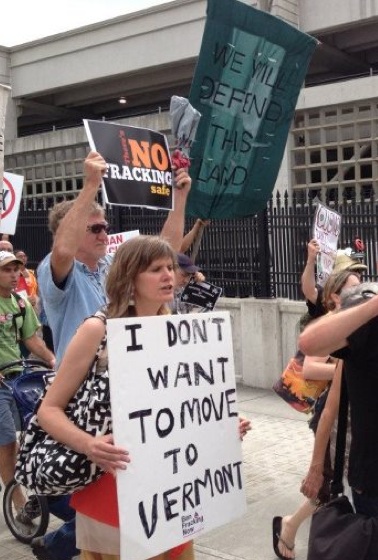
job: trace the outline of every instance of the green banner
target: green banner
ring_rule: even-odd
[[[190,154],[192,162],[190,171],[193,182],[187,206],[187,215],[202,218],[232,218],[252,215],[264,208],[271,195],[279,170],[298,96],[312,54],[316,46],[316,40],[280,19],[235,0],[208,0],[207,17],[200,54],[191,89],[189,101],[202,115]]]

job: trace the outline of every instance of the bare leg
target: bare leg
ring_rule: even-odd
[[[294,549],[296,533],[303,522],[315,512],[316,507],[311,500],[306,500],[301,505],[292,515],[289,515],[282,518],[282,527],[280,537],[278,544],[278,548],[281,554],[286,558],[291,559],[295,559],[295,554],[294,550],[290,550],[289,547]]]
[[[18,446],[17,441],[0,446],[0,476],[5,486],[6,485],[13,480],[16,461],[16,457]],[[15,506],[17,510],[21,509],[25,503],[25,499],[21,491],[18,487],[13,493],[13,501]]]

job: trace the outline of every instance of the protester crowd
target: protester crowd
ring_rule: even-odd
[[[120,540],[115,471],[129,468],[130,457],[127,449],[115,446],[111,432],[97,437],[73,425],[66,413],[67,407],[91,371],[97,375],[107,371],[106,318],[143,317],[196,311],[181,300],[182,292],[192,279],[202,283],[205,279],[187,252],[203,223],[197,220],[191,232],[184,236],[185,207],[191,181],[186,168],[175,169],[174,210],[169,212],[159,237],[139,236],[123,244],[114,255],[106,255],[108,226],[104,209],[96,201],[106,163],[98,152],[90,152],[84,163],[84,185],[76,200],[57,203],[50,211],[49,228],[53,236],[52,249],[35,271],[27,268],[28,257],[22,249],[14,249],[9,239],[0,240],[0,364],[32,355],[40,358],[57,371],[56,378],[39,407],[37,417],[40,424],[53,438],[86,457],[105,473],[96,481],[70,496],[51,501],[51,510],[65,522],[59,528],[33,540],[31,544],[34,555],[41,560],[68,560],[81,553],[83,560],[116,559],[120,558]],[[350,406],[350,437],[348,453],[348,477],[356,512],[369,517],[378,517],[378,436],[374,425],[378,384],[376,332],[377,328],[378,300],[365,284],[365,296],[358,298],[363,274],[367,268],[359,257],[341,252],[337,255],[333,271],[323,286],[317,284],[316,263],[320,247],[315,238],[309,242],[301,283],[308,310],[299,339],[302,380],[323,381],[321,394],[311,401],[311,426],[315,435],[312,460],[301,484],[301,491],[307,498],[296,512],[273,516],[273,548],[278,559],[295,559],[295,537],[301,523],[331,498],[330,484],[332,479],[336,420],[343,376],[348,389]],[[5,485],[13,479],[16,466],[19,420],[11,392],[1,383],[0,388],[0,477]],[[194,558],[193,542],[186,542],[157,556],[153,560],[189,560]],[[26,527],[34,525],[23,509],[24,497],[20,491],[13,497],[19,523]],[[250,428],[250,420],[239,418],[239,435],[242,439]],[[351,290],[359,304],[343,309],[343,302]],[[21,373],[17,368],[4,380],[11,384]]]
[[[35,271],[27,268],[27,255],[20,249],[15,251],[9,239],[0,240],[0,301],[2,337],[0,347],[0,363],[32,354],[44,360],[57,374],[38,411],[38,421],[54,438],[85,455],[106,473],[99,480],[73,495],[51,500],[51,511],[65,522],[59,528],[33,540],[31,545],[34,555],[41,560],[69,560],[80,553],[86,559],[119,558],[120,538],[118,524],[118,509],[114,475],[116,470],[126,468],[129,462],[128,451],[115,447],[111,434],[95,437],[74,426],[63,414],[67,403],[83,382],[94,362],[107,371],[106,341],[98,355],[95,351],[106,334],[106,317],[146,316],[190,311],[177,306],[179,293],[192,277],[204,280],[199,270],[185,253],[195,239],[201,222],[197,221],[191,231],[184,237],[185,204],[192,183],[186,168],[174,168],[174,210],[169,212],[159,237],[140,236],[123,244],[115,255],[106,255],[108,226],[104,210],[96,201],[106,163],[100,154],[91,151],[84,162],[84,186],[75,201],[63,201],[52,208],[49,215],[49,228],[53,236],[52,249]],[[3,383],[0,387],[0,476],[5,485],[14,477],[19,419],[11,393]],[[189,560],[194,557],[192,542],[188,541],[158,556],[156,560]],[[21,492],[14,495],[15,506],[18,511],[17,520],[26,530],[33,527],[33,521],[23,509],[24,498]],[[239,418],[239,437],[243,437],[250,428],[250,420]],[[19,369],[5,379],[7,385],[21,374]],[[21,305],[25,308],[25,314],[16,313]],[[104,507],[104,487],[108,498]]]
[[[324,285],[317,284],[316,274],[320,245],[315,238],[308,243],[308,254],[301,280],[302,289],[308,308],[306,325],[299,335],[298,345],[307,362],[315,362],[316,368],[312,370],[303,365],[302,374],[303,379],[330,379],[327,387],[313,403],[309,424],[316,434],[310,466],[300,485],[300,490],[307,498],[295,513],[273,517],[273,550],[279,559],[295,559],[295,536],[302,522],[319,511],[322,505],[329,503],[343,490],[343,486],[337,486],[336,481],[341,484],[334,470],[337,451],[336,444],[337,438],[346,438],[347,442],[344,459],[344,473],[352,492],[355,512],[372,519],[378,517],[378,496],[376,488],[378,460],[378,441],[373,423],[376,394],[377,365],[372,335],[376,321],[372,303],[377,298],[371,298],[369,310],[362,295],[362,276],[367,269],[357,252],[339,250],[331,273]],[[340,548],[335,536],[333,526],[329,525],[327,538],[322,535],[323,542],[316,543],[315,523],[313,533],[310,532],[308,559],[355,558],[353,551],[346,552]],[[345,434],[337,434],[337,420],[343,379],[348,392],[350,412],[348,429]],[[373,524],[369,532],[365,527],[365,536],[371,543],[364,554],[361,549],[361,559],[374,559],[377,553],[377,530]],[[343,309],[351,294],[355,294],[354,309]],[[372,295],[366,282],[367,294]],[[345,516],[339,523],[347,523]]]

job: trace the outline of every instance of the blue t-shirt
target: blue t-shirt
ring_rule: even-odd
[[[107,255],[99,261],[97,271],[93,272],[82,262],[74,260],[74,264],[62,287],[58,287],[53,280],[50,262],[51,253],[43,259],[38,268],[38,279],[39,289],[48,323],[52,331],[57,364],[60,363],[67,346],[78,327],[87,317],[93,314],[106,303],[105,290],[105,278],[112,259],[112,255]]]

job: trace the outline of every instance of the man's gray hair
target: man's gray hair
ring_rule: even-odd
[[[341,292],[341,308],[347,308],[355,306],[360,304],[372,297],[378,295],[378,282],[365,282],[358,285],[346,289]]]

